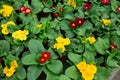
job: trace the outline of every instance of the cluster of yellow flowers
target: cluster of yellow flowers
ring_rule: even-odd
[[[104,25],[107,26],[111,23],[111,20],[107,19],[102,19]]]
[[[70,43],[70,39],[68,38],[63,38],[60,36],[56,38],[57,43],[54,44],[54,48],[58,49],[62,49],[62,53],[63,52],[65,51],[65,47],[63,46],[71,44]]]
[[[5,35],[7,35],[9,33],[8,30],[7,26],[10,25],[14,25],[15,27],[15,23],[13,21],[9,21],[5,24],[3,24],[1,25],[2,29],[2,33]]]
[[[8,5],[3,5],[2,7],[4,8],[0,10],[0,15],[1,13],[4,17],[8,17],[12,14],[13,8],[13,7]]]
[[[13,60],[10,65],[10,68],[7,67],[7,66],[3,69],[3,73],[6,74],[7,77],[11,77],[15,72],[16,71],[15,68],[18,67],[17,61],[15,60]]]
[[[23,30],[19,30],[14,32],[13,31],[12,36],[14,39],[18,39],[22,41],[27,39],[27,35],[29,34],[28,30],[25,30],[21,31]]]
[[[75,9],[76,5],[76,2],[72,1],[73,0],[68,0],[67,4],[69,4],[73,6]]]
[[[92,44],[96,42],[96,39],[93,37],[89,37],[85,39],[85,41],[89,41],[90,44]],[[84,42],[84,41],[83,40],[83,42]]]
[[[94,75],[97,71],[97,67],[95,65],[91,64],[85,64],[87,63],[83,61],[78,64],[77,65],[78,70],[82,73],[82,77],[86,80],[93,80],[94,76]]]

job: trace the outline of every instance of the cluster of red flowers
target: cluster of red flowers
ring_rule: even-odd
[[[78,27],[79,26],[83,25],[84,21],[84,19],[82,18],[76,18],[75,21],[71,21],[70,24],[70,28],[72,28],[73,29]]]
[[[42,53],[38,60],[40,63],[45,63],[50,57],[50,53],[48,52],[42,52]]]
[[[32,10],[31,9],[24,6],[21,6],[19,9],[19,11],[25,13],[23,14],[28,14],[32,12]]]

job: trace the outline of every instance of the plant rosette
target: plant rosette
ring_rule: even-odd
[[[48,80],[102,80],[106,80],[114,69],[120,66],[119,59],[120,61],[120,47],[119,49],[120,43],[120,20],[119,22],[120,14],[120,1],[118,0],[60,0],[2,0],[0,3],[0,61],[0,80],[41,80],[39,79]]]

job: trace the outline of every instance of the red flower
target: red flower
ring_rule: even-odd
[[[50,57],[50,53],[48,52],[42,52],[41,58],[42,57],[48,60]]]
[[[64,9],[65,8],[60,8],[61,13]]]
[[[111,43],[110,46],[110,50],[117,49],[119,48],[113,43]]]
[[[116,12],[120,12],[120,6],[118,6],[116,10]]]
[[[76,18],[75,21],[78,25],[83,25],[84,24],[84,20],[81,18]]]
[[[106,5],[111,1],[109,0],[101,0],[102,3]]]
[[[83,6],[83,10],[85,10],[85,11],[90,9],[92,6],[93,5],[89,2],[85,3],[85,5]]]
[[[42,57],[40,57],[38,61],[41,63],[44,63],[48,60],[46,58]]]
[[[19,9],[20,12],[24,12],[26,9],[26,7],[25,6],[21,6]]]
[[[70,24],[70,28],[74,28],[72,29],[77,28],[77,23],[75,21],[71,21]]]
[[[54,13],[53,17],[54,15],[54,18],[57,18],[61,15],[58,13]]]
[[[29,8],[26,8],[25,10],[25,14],[28,14],[32,12],[33,11]]]

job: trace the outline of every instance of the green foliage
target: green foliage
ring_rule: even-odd
[[[80,62],[84,61],[88,64],[93,64],[97,67],[97,71],[94,76],[94,80],[105,80],[110,74],[112,69],[116,68],[120,66],[120,47],[119,49],[120,43],[120,12],[119,8],[120,0],[110,0],[109,4],[105,4],[99,0],[73,0],[69,5],[67,0],[1,0],[0,3],[0,31],[0,80],[26,80],[24,79],[33,80],[37,80],[41,79],[46,80],[83,80],[82,76],[76,66]],[[13,60],[17,61],[18,66],[15,70],[15,72],[12,76],[8,77],[6,75],[3,71],[5,67],[10,68]],[[13,12],[7,7],[5,10],[5,5],[10,5],[8,6],[13,7]],[[20,31],[28,30],[28,34],[25,32],[14,34],[15,32]],[[42,57],[43,53],[49,52],[49,55]],[[91,2],[91,6],[87,4],[88,10],[85,6],[87,2]],[[70,40],[70,44],[68,45],[65,44],[69,42],[64,38],[68,38]],[[46,60],[42,63],[40,62],[41,56],[43,60]],[[15,25],[12,25],[11,21],[15,23]],[[65,39],[57,39],[61,36],[61,37]],[[41,76],[44,72],[45,77]],[[75,1],[76,7],[73,6]],[[61,52],[62,49],[65,49],[65,51]],[[78,18],[81,21],[77,21]],[[10,24],[6,23],[10,21]],[[42,25],[39,28],[38,25]],[[56,47],[55,44],[59,44]]]

